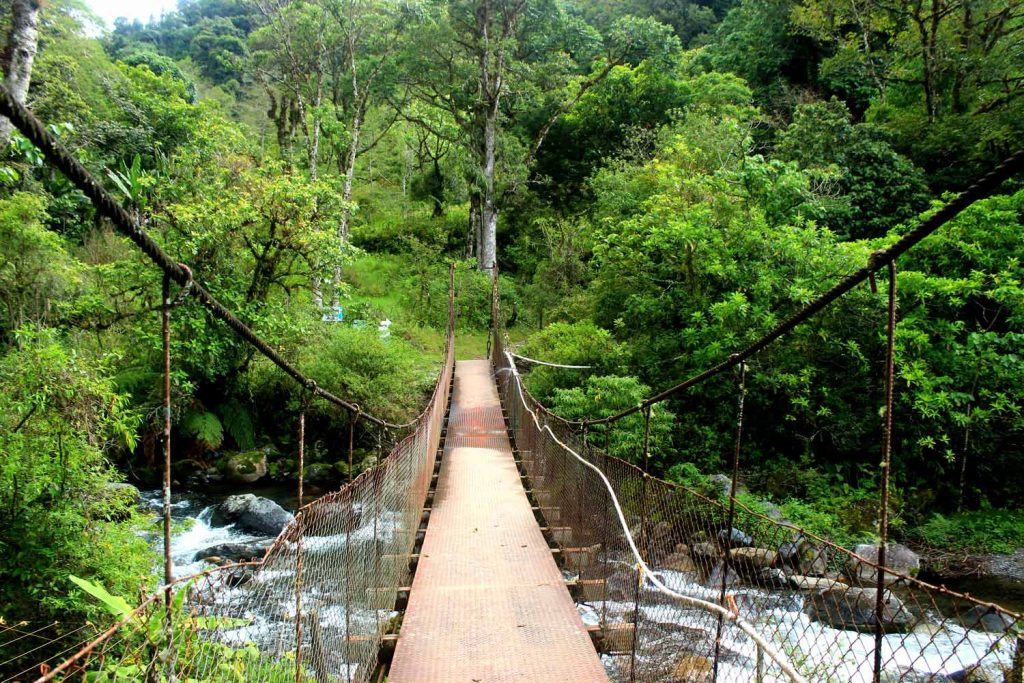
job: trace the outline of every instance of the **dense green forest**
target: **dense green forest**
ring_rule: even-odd
[[[6,82],[18,79],[25,22],[33,24],[25,101],[139,219],[145,228],[226,304],[320,384],[389,420],[413,418],[430,392],[443,346],[448,261],[458,260],[459,354],[482,356],[489,322],[490,268],[497,264],[508,330],[524,355],[592,370],[533,369],[526,380],[537,398],[567,418],[607,416],[723,359],[779,322],[1024,144],[1024,1],[996,0],[180,0],[178,10],[147,23],[121,21],[98,37],[96,20],[80,0],[0,2]],[[152,580],[153,552],[137,531],[150,525],[121,481],[154,488],[160,477],[160,276],[19,133],[4,129],[0,170],[0,617],[42,619],[90,618],[96,609],[70,586],[67,574],[92,577],[118,595],[135,595]],[[892,513],[895,535],[922,546],[978,553],[1024,547],[1024,182],[977,204],[900,260]],[[845,543],[871,537],[877,521],[886,296],[858,289],[750,363],[741,476],[753,504],[775,504],[786,518]],[[296,469],[294,420],[301,390],[193,302],[173,313],[174,478],[181,485],[246,453],[267,453],[268,476],[287,482]],[[652,469],[656,475],[699,487],[726,470],[735,436],[736,379],[725,376],[674,399],[654,417]],[[326,487],[345,480],[348,416],[317,402],[309,412],[310,457]],[[611,453],[638,462],[639,418],[608,435]],[[375,436],[365,432],[360,468],[373,464]],[[344,322],[324,322],[340,306]],[[389,339],[376,328],[393,320]]]

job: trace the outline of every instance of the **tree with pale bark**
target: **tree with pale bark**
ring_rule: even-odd
[[[452,0],[437,3],[432,23],[418,35],[402,71],[410,98],[442,112],[460,129],[457,138],[439,129],[426,117],[408,117],[436,135],[467,146],[474,161],[469,180],[471,186],[470,239],[480,269],[494,269],[498,263],[497,230],[499,214],[510,198],[529,180],[534,160],[553,124],[617,66],[656,53],[672,53],[679,49],[671,28],[650,19],[623,18],[603,38],[565,3],[555,0]]]

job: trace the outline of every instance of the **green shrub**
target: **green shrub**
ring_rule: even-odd
[[[967,552],[997,552],[1008,553],[1024,546],[1024,510],[997,510],[989,509],[950,515],[935,514],[922,525],[908,532],[908,537],[912,540],[928,546],[948,550],[957,550]]]
[[[594,376],[587,379],[582,387],[555,390],[552,405],[554,412],[560,416],[569,419],[600,418],[609,416],[636,405],[650,393],[650,389],[634,377],[606,376]],[[591,440],[597,446],[603,448],[607,445],[608,454],[639,465],[643,465],[643,451],[645,423],[643,413],[636,413],[610,425],[596,425],[591,432]],[[653,407],[651,417],[649,470],[655,474],[661,474],[672,460],[674,453],[671,438],[674,415],[658,405]]]
[[[139,523],[132,498],[109,486],[119,478],[104,452],[119,445],[133,447],[139,417],[128,407],[126,398],[115,392],[104,362],[86,358],[72,351],[52,330],[21,328],[17,334],[17,345],[0,357],[0,533],[0,618],[75,622],[96,617],[97,609],[78,594],[66,592],[66,577],[69,572],[93,578],[121,594],[136,594],[150,579],[152,551],[137,531]]]
[[[563,369],[540,366],[530,366],[524,380],[531,393],[543,403],[548,402],[556,390],[577,386],[591,374],[612,374],[621,367],[625,355],[623,346],[613,340],[611,334],[590,321],[582,321],[574,323],[554,323],[529,337],[518,351],[522,355],[552,363],[571,365],[593,365],[593,370]]]

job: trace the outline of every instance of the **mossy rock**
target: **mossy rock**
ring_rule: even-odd
[[[266,452],[262,450],[253,450],[242,452],[225,454],[218,464],[218,469],[230,483],[253,483],[267,475],[268,469]]]

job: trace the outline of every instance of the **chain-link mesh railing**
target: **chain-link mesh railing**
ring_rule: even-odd
[[[1019,635],[1024,622],[1021,615],[927,583],[876,563],[876,546],[859,546],[860,554],[749,508],[733,497],[717,500],[690,489],[651,477],[640,468],[607,454],[603,440],[614,425],[599,425],[584,433],[546,411],[526,390],[499,333],[492,352],[499,389],[531,493],[553,534],[566,570],[573,575],[581,612],[588,623],[603,626],[606,667],[614,681],[899,681],[1022,681],[1024,651]],[[883,575],[882,608],[878,610],[876,587],[879,570]],[[880,664],[875,674],[876,636],[880,636]]]
[[[409,585],[411,559],[440,444],[454,370],[454,293],[449,298],[449,317],[444,363],[430,402],[413,429],[386,458],[340,490],[302,507],[259,563],[231,565],[175,582],[151,597],[61,665],[44,671],[38,682],[53,680],[121,681],[314,681],[318,683],[353,683],[366,681],[375,669],[383,637],[397,630],[396,605],[401,589]]]

